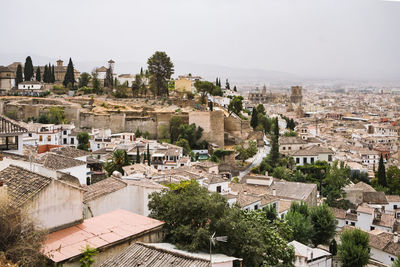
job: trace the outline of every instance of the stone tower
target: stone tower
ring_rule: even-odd
[[[293,86],[292,85],[291,90],[290,102],[298,104],[301,104],[302,100],[302,87],[300,86]]]

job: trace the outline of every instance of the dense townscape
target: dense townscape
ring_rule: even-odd
[[[3,46],[0,50],[0,267],[40,267],[45,266],[88,267],[400,267],[400,76],[399,0],[371,0],[203,1],[156,0],[140,1],[82,1],[20,0],[3,3],[0,13]]]

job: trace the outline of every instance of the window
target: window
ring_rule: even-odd
[[[29,133],[28,136],[31,137],[32,137],[32,133]]]
[[[314,157],[311,157],[311,164],[315,163],[314,162]]]
[[[307,158],[305,156],[303,159],[303,164],[307,164]]]
[[[71,142],[69,143],[74,144],[74,138],[71,138]]]
[[[351,226],[355,226],[355,222],[351,222]]]
[[[258,210],[259,207],[258,204],[254,206],[254,210]]]
[[[393,205],[393,209],[397,209],[397,205]]]
[[[64,135],[67,135],[67,131],[65,129],[63,132]]]
[[[288,150],[291,150],[291,147],[288,147]]]
[[[67,138],[63,138],[63,144],[67,144]]]
[[[47,139],[50,143],[51,139],[51,136],[49,135],[48,134]]]
[[[286,150],[286,147],[281,148],[284,150]]]
[[[97,148],[100,149],[100,144],[97,144]]]
[[[216,189],[217,192],[220,193],[222,192],[221,187],[222,186],[217,186]]]
[[[348,221],[345,221],[345,224],[348,225]]]
[[[43,141],[43,138],[41,134],[39,137],[39,141]]]
[[[299,164],[300,162],[300,158],[296,158],[296,163]]]
[[[328,155],[328,161],[331,162],[332,160],[332,155]]]
[[[376,229],[375,228],[374,226],[370,226],[370,229],[371,231]]]

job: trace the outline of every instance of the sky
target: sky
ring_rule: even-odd
[[[364,0],[162,0],[137,1],[133,0],[36,0],[15,0],[3,2],[0,11],[0,20],[2,27],[0,47],[0,54],[31,54],[55,58],[72,59],[79,61],[106,61],[111,58],[118,62],[134,62],[145,65],[146,59],[156,51],[165,51],[174,62],[184,62],[224,66],[243,69],[255,69],[285,72],[307,78],[400,80],[400,1]],[[0,62],[0,65],[7,65],[11,62]],[[191,72],[190,68],[179,71]]]

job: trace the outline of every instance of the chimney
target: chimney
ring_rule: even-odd
[[[396,231],[393,236],[393,241],[394,243],[398,243],[398,234]]]
[[[273,189],[272,191],[272,195],[275,196],[276,196],[276,189]]]

